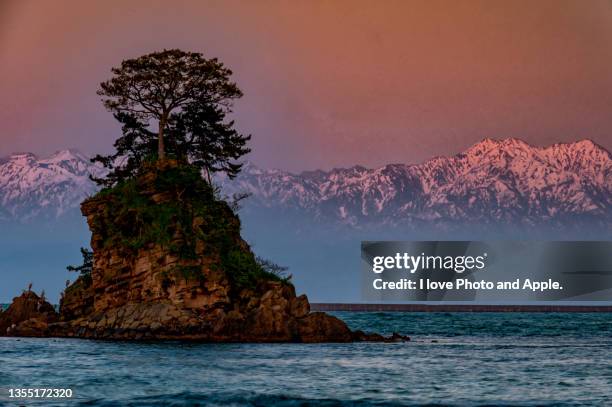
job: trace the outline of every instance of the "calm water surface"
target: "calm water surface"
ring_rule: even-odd
[[[35,401],[12,402],[7,397],[9,387],[40,387],[71,388],[75,394],[72,400],[39,401],[40,405],[160,406],[173,405],[252,405],[259,406],[358,405],[545,405],[549,406],[582,405],[612,405],[612,314],[464,313],[335,313],[353,328],[385,333],[398,332],[412,335],[411,343],[305,344],[230,344],[138,343],[91,341],[67,339],[22,339],[0,338],[0,405],[37,405]]]

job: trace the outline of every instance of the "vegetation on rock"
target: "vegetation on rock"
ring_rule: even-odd
[[[93,202],[104,202],[104,215],[96,219],[103,247],[121,248],[126,256],[133,255],[148,245],[157,244],[188,264],[177,266],[176,273],[186,279],[204,278],[199,268],[187,263],[203,255],[216,259],[210,266],[224,271],[238,288],[254,287],[261,280],[283,280],[278,272],[281,268],[270,262],[258,260],[240,238],[240,222],[227,203],[216,195],[212,186],[203,178],[196,166],[169,161],[164,165],[149,163],[144,165],[139,176],[120,182],[116,185],[105,189],[89,200]],[[197,252],[198,242],[205,248],[201,254]]]
[[[82,280],[84,285],[88,286],[91,285],[92,280],[93,260],[93,251],[87,248],[81,247],[80,251],[82,256],[82,261],[83,261],[81,265],[71,265],[67,266],[67,270],[73,272],[77,272]]]

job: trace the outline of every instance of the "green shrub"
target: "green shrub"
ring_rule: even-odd
[[[102,233],[105,247],[121,247],[125,253],[135,255],[140,249],[150,244],[158,244],[165,248],[182,260],[197,260],[196,243],[200,240],[204,242],[205,254],[218,261],[218,267],[225,271],[229,279],[239,288],[253,287],[262,279],[280,281],[284,279],[261,265],[247,247],[243,246],[240,240],[240,222],[228,204],[216,196],[215,191],[201,176],[196,168],[186,165],[160,170],[151,165],[146,171],[155,171],[154,191],[148,191],[145,195],[144,190],[151,189],[151,185],[142,185],[142,178],[129,179],[102,191],[93,199],[102,199],[106,201],[105,210],[101,224],[97,225],[98,233]],[[201,266],[180,266],[168,278],[184,278],[190,280],[201,278]],[[161,203],[155,203],[149,196],[158,193],[170,194],[171,199],[166,199]],[[201,225],[194,227],[194,218],[201,218]],[[165,280],[166,287],[172,282]]]

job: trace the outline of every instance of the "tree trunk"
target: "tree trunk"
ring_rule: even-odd
[[[159,121],[158,140],[158,160],[162,162],[165,158],[164,136],[164,130],[166,122],[166,116],[167,115],[163,114]]]

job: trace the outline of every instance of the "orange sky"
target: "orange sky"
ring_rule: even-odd
[[[0,1],[0,156],[15,151],[32,151],[43,154],[73,146],[87,153],[108,151],[119,130],[110,115],[103,109],[95,92],[99,82],[109,77],[109,68],[124,59],[159,49],[178,47],[218,57],[230,67],[246,96],[236,105],[236,119],[241,129],[254,135],[252,160],[263,166],[298,170],[358,164],[373,166],[391,162],[418,162],[432,156],[457,152],[483,137],[519,137],[538,145],[589,137],[612,150],[612,1],[598,0],[370,1],[97,1]]]

